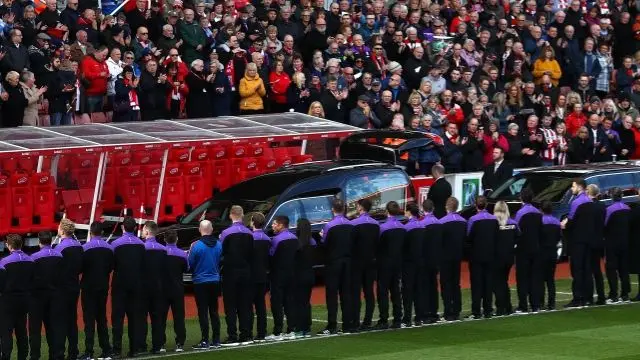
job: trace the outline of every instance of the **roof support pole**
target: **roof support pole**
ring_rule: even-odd
[[[44,160],[44,156],[42,155],[41,154],[38,158],[37,168],[36,171],[37,173],[41,173],[42,171],[43,164]]]
[[[96,177],[96,183],[95,181],[94,191],[91,210],[89,221],[89,225],[94,222],[94,218],[96,213],[96,208],[98,204],[100,192],[101,192],[103,181],[103,175],[106,163],[106,152],[102,152],[100,156]]]
[[[166,171],[169,152],[169,149],[165,149],[164,152],[162,167],[160,176],[160,180],[158,188],[157,200],[156,201],[154,213],[154,221],[158,224],[159,213],[162,197],[165,177]]]

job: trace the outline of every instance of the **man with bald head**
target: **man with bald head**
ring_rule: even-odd
[[[192,243],[188,258],[189,267],[192,273],[192,279],[194,286],[194,291],[201,332],[201,341],[197,344],[193,346],[193,350],[207,350],[211,348],[219,347],[220,341],[220,325],[218,313],[218,299],[220,292],[220,260],[222,253],[222,246],[217,237],[213,235],[213,227],[211,222],[207,220],[200,221],[199,231],[202,237],[193,243]],[[211,322],[212,338],[209,338],[209,319]]]

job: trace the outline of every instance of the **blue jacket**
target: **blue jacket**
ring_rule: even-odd
[[[222,245],[215,236],[210,235],[208,236],[204,236],[194,244],[189,253],[188,261],[189,267],[192,271],[193,283],[196,284],[220,281],[220,262],[222,251]]]
[[[435,163],[441,161],[441,153],[443,149],[438,148],[438,146],[433,145],[426,149],[424,148],[409,150],[409,160],[418,162],[423,163]],[[422,127],[420,127],[416,130],[427,133],[430,133],[441,136],[440,132],[438,130],[431,128],[433,129],[428,130]]]

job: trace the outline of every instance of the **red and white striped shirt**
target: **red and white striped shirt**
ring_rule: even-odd
[[[554,130],[547,128],[541,128],[544,138],[546,144],[546,148],[541,152],[542,159],[549,161],[553,161],[556,156],[556,149],[558,138],[556,133]]]

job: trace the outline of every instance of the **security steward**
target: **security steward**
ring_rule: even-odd
[[[540,304],[542,285],[540,266],[540,243],[542,227],[542,213],[530,203],[533,201],[533,194],[532,190],[528,188],[524,188],[521,192],[520,197],[523,204],[521,208],[516,212],[515,220],[520,231],[520,235],[517,246],[516,253],[516,273],[518,297],[518,307],[515,313],[526,313],[530,308],[533,313],[540,311]]]
[[[55,247],[63,256],[61,274],[61,287],[63,299],[62,304],[63,304],[62,315],[64,320],[60,322],[60,341],[59,348],[64,349],[65,341],[68,341],[68,358],[75,359],[79,356],[78,343],[77,308],[80,291],[79,277],[82,270],[83,258],[83,249],[80,243],[74,238],[75,224],[71,221],[67,219],[62,219],[58,228],[58,234],[61,238],[60,243]]]
[[[424,216],[419,225],[424,228],[424,234],[422,250],[422,267],[420,270],[420,279],[421,283],[419,287],[420,305],[420,323],[431,324],[435,323],[439,320],[438,311],[439,302],[438,285],[438,275],[441,264],[441,257],[443,253],[443,248],[442,227],[440,222],[434,214],[435,208],[434,204],[432,200],[427,199],[422,203]]]
[[[29,298],[33,283],[33,260],[22,251],[23,241],[19,235],[9,234],[6,238],[6,246],[11,254],[0,260],[0,285],[4,285],[0,289],[0,317],[2,321],[0,329],[1,359],[8,360],[12,358],[13,339],[11,334],[15,333],[17,345],[17,360],[26,360],[29,352],[29,342],[27,332],[27,318],[29,303]]]
[[[589,184],[586,189],[587,195],[591,198],[594,215],[594,223],[595,231],[592,236],[593,238],[591,252],[591,267],[595,288],[592,286],[592,292],[586,302],[593,303],[593,290],[595,289],[597,296],[596,305],[605,305],[606,301],[604,287],[604,279],[601,264],[605,254],[604,227],[604,223],[606,215],[606,205],[598,200],[600,192],[598,186],[594,184]]]
[[[112,314],[113,352],[116,357],[121,356],[122,348],[123,325],[125,314],[128,321],[129,357],[135,357],[138,353],[138,347],[142,340],[142,297],[145,251],[145,245],[135,234],[137,225],[133,217],[125,217],[122,224],[123,235],[111,243],[114,253],[114,267],[111,292],[112,300]]]
[[[90,226],[90,239],[83,247],[83,258],[81,286],[82,291],[81,302],[85,327],[85,353],[82,358],[87,359],[94,359],[94,337],[97,326],[99,344],[102,351],[101,358],[109,357],[111,353],[111,348],[109,340],[107,317],[107,301],[110,277],[114,264],[113,247],[102,238],[103,227],[100,222],[93,222]]]
[[[560,222],[552,213],[553,207],[551,201],[546,201],[541,204],[541,209],[543,213],[542,224],[542,234],[540,244],[540,254],[541,270],[543,286],[541,294],[540,304],[544,307],[544,297],[545,293],[544,288],[546,285],[547,297],[546,310],[553,311],[556,307],[556,297],[555,274],[557,263],[557,246],[561,239],[561,226]]]
[[[253,254],[251,268],[251,278],[253,282],[253,288],[252,301],[253,305],[252,310],[255,309],[256,319],[256,336],[253,340],[258,343],[265,341],[267,326],[267,318],[265,296],[268,284],[269,259],[271,244],[271,239],[262,230],[266,223],[266,219],[262,213],[256,212],[251,215],[251,226],[253,233]],[[254,317],[252,313],[251,318],[251,329],[253,329],[253,321]]]
[[[467,224],[466,220],[456,212],[459,205],[458,200],[454,197],[449,197],[446,202],[446,207],[447,215],[439,219],[442,226],[442,235],[443,243],[442,262],[440,276],[441,291],[444,309],[444,317],[446,321],[456,321],[460,319],[461,307],[460,268],[463,255]]]
[[[353,316],[353,328],[361,331],[365,331],[371,328],[373,315],[375,307],[374,284],[376,276],[375,254],[380,232],[380,226],[378,222],[369,215],[372,205],[371,201],[365,198],[358,201],[357,207],[358,217],[352,220],[353,230],[353,241],[351,255],[352,292]],[[365,309],[364,317],[362,322],[360,322],[361,305],[361,292],[364,293]]]
[[[222,254],[224,261],[222,290],[227,327],[228,339],[220,345],[224,346],[234,346],[252,342],[251,335],[251,302],[252,296],[251,269],[253,250],[253,233],[242,222],[244,214],[241,206],[233,205],[230,211],[231,226],[223,231],[220,236],[220,241],[222,245]],[[238,332],[237,321],[239,321],[239,330],[240,336],[238,339]]]
[[[510,216],[509,208],[504,201],[498,201],[494,207],[494,214],[498,220],[499,225],[499,229],[496,240],[494,264],[494,278],[493,285],[495,298],[496,312],[496,316],[505,316],[513,314],[513,310],[509,285],[509,276],[514,263],[515,253],[514,249],[516,245],[519,233],[516,222]]]
[[[332,206],[333,219],[326,224],[323,228],[321,242],[326,245],[327,257],[325,268],[326,294],[326,299],[328,315],[328,324],[326,328],[318,333],[318,335],[329,335],[337,333],[338,294],[340,297],[340,304],[342,312],[342,318],[344,326],[344,331],[352,331],[347,327],[351,325],[351,318],[352,307],[350,304],[350,300],[352,289],[350,285],[351,276],[350,271],[352,243],[352,234],[353,226],[348,219],[344,216],[345,208],[345,203],[339,199],[333,199]]]
[[[389,326],[389,296],[390,296],[393,309],[393,322],[391,326],[400,329],[402,321],[401,284],[403,248],[406,234],[406,230],[401,221],[402,213],[399,205],[396,201],[391,201],[386,204],[387,215],[387,219],[380,227],[380,238],[376,255],[378,271],[377,294],[379,313],[379,321],[375,328],[378,330],[387,329]]]
[[[614,204],[607,206],[605,221],[605,233],[606,273],[610,291],[607,303],[616,303],[621,301],[625,302],[629,301],[630,286],[629,267],[629,244],[631,224],[631,210],[629,206],[622,202],[623,193],[620,188],[614,188],[609,191]],[[618,278],[620,282],[620,289],[618,286]]]
[[[402,290],[403,314],[402,325],[405,327],[411,327],[412,323],[412,311],[415,305],[416,325],[420,325],[422,322],[420,317],[423,311],[419,303],[422,278],[421,280],[423,264],[423,245],[425,242],[425,230],[420,221],[420,210],[418,206],[415,202],[409,202],[406,207],[405,216],[409,219],[405,226],[406,233],[403,248],[402,281]]]
[[[29,324],[30,358],[35,360],[41,358],[41,332],[43,324],[46,332],[46,337],[49,350],[48,359],[56,359],[54,337],[58,335],[53,329],[54,324],[59,321],[61,300],[59,286],[60,272],[62,260],[62,254],[51,247],[52,241],[52,237],[50,232],[46,231],[38,234],[40,250],[32,255],[33,265],[33,274],[32,291],[29,312]]]
[[[495,249],[499,226],[497,218],[486,210],[487,204],[487,198],[479,195],[476,199],[476,207],[477,213],[468,220],[467,227],[467,238],[471,245],[470,264],[471,291],[472,301],[472,310],[471,319],[481,319],[484,314],[484,318],[491,318],[493,314],[493,287],[492,283],[493,277]]]
[[[167,252],[165,247],[156,241],[156,235],[158,231],[158,225],[152,221],[147,221],[144,225],[142,233],[144,240],[145,249],[143,282],[144,281],[144,290],[142,308],[143,313],[142,330],[141,349],[146,350],[146,341],[148,328],[147,313],[151,321],[152,337],[152,353],[157,354],[162,353],[167,351],[163,347],[165,340],[165,330],[163,327],[163,315],[165,307],[164,300],[164,273],[167,269]]]
[[[173,319],[176,346],[175,351],[180,352],[184,351],[184,346],[186,339],[185,310],[183,274],[188,271],[188,262],[187,253],[183,250],[177,247],[178,236],[176,230],[170,230],[166,232],[164,237],[166,246],[167,258],[167,267],[164,273],[164,282],[163,287],[164,291],[165,307],[163,311],[162,328],[166,332],[166,325],[169,310],[171,310]],[[163,344],[167,341],[164,335],[165,340]]]
[[[569,303],[565,305],[566,308],[583,307],[587,302],[592,293],[592,277],[590,249],[591,251],[593,233],[595,232],[593,207],[591,205],[591,200],[585,192],[586,184],[584,180],[580,178],[575,178],[572,184],[571,190],[573,194],[573,198],[570,204],[570,210],[567,218],[561,222],[561,226],[567,230],[569,251],[570,267],[573,280],[572,285],[573,298]]]

